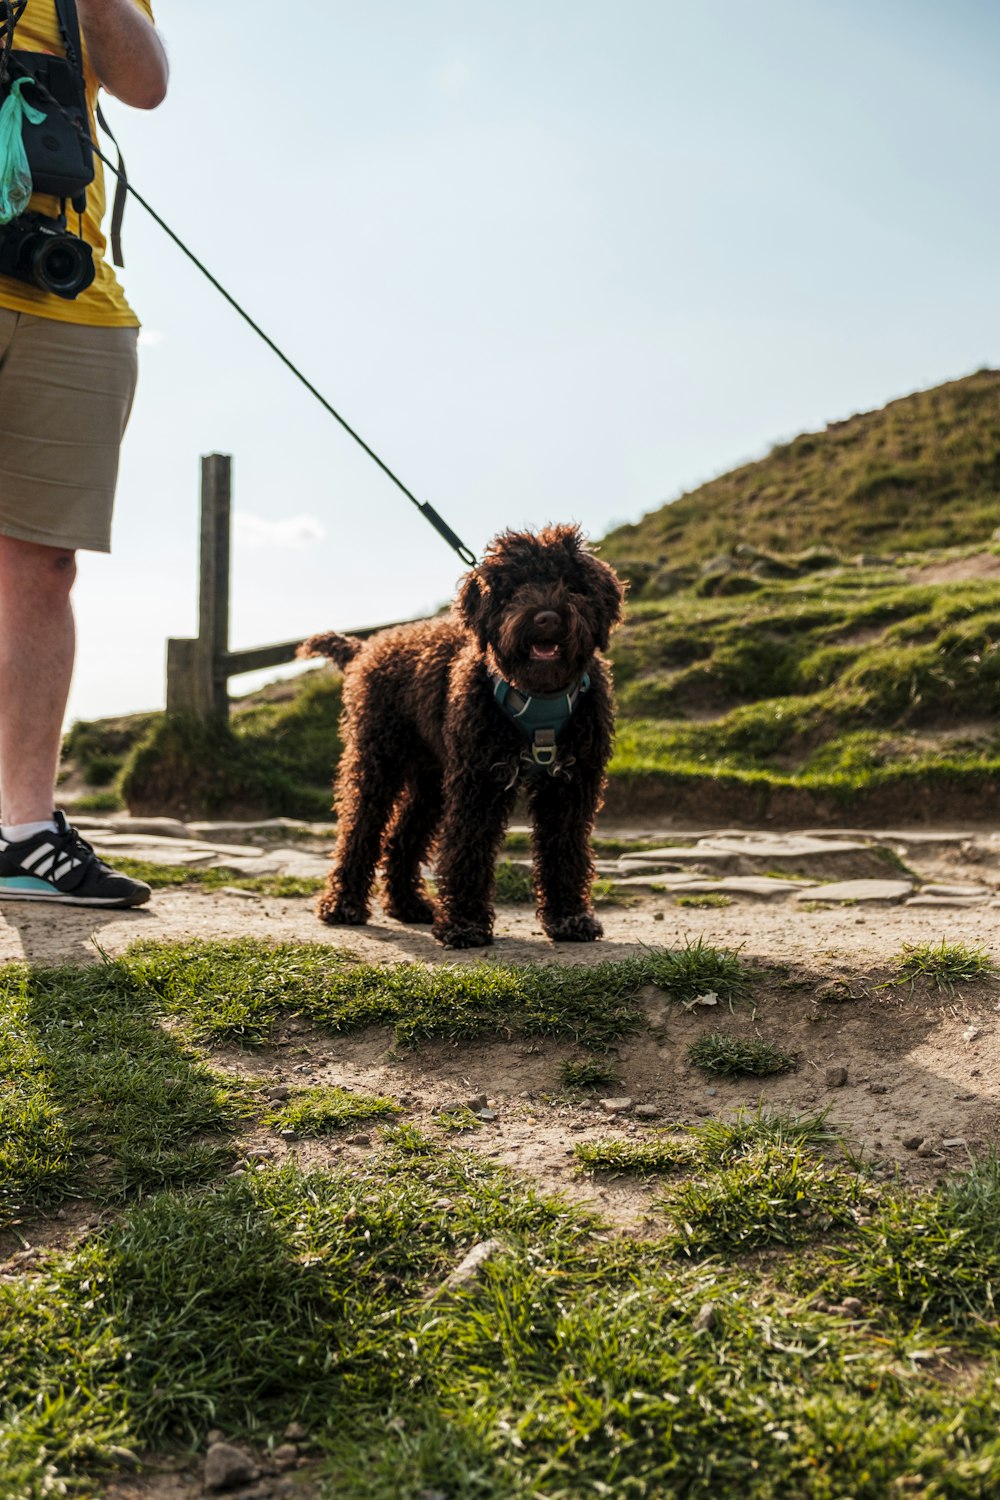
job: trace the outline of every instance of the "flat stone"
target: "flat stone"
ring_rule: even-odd
[[[215,844],[188,838],[169,837],[153,834],[136,834],[114,831],[103,831],[91,841],[96,845],[122,851],[126,849],[139,850],[166,846],[176,849],[186,849],[190,852],[207,853],[213,855],[246,858],[259,858],[262,851],[251,846]]]
[[[606,1114],[613,1115],[627,1112],[632,1108],[633,1100],[628,1097],[603,1098],[600,1102],[601,1107]]]
[[[971,897],[965,896],[944,896],[923,892],[906,900],[904,904],[909,907],[966,908],[983,905],[988,899],[987,895]]]
[[[112,815],[106,824],[111,830],[134,834],[147,834],[178,838],[191,838],[191,832],[188,824],[177,819],[169,817],[139,817]],[[73,822],[79,822],[74,816]]]
[[[651,1104],[640,1104],[635,1107],[634,1113],[637,1118],[644,1119],[652,1119],[659,1118],[662,1112],[658,1106]]]
[[[920,894],[928,896],[955,897],[973,897],[978,896],[987,897],[992,894],[990,889],[980,884],[956,883],[950,884],[931,883],[921,886]]]
[[[797,899],[819,900],[825,902],[900,902],[913,891],[912,882],[904,880],[859,879],[836,882],[816,887],[802,893]]]

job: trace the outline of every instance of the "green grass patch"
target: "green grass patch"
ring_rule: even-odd
[[[182,1039],[163,1030],[124,972],[113,965],[40,969],[10,964],[0,970],[0,1223],[11,1223],[22,1211],[40,1208],[79,1192],[109,1203],[172,1185],[210,1180],[235,1155],[228,1138],[250,1111],[247,1096],[212,1073]]]
[[[964,943],[949,942],[942,939],[939,943],[905,944],[897,958],[895,980],[896,984],[913,983],[921,979],[928,981],[938,988],[951,989],[957,984],[973,982],[992,976],[996,971],[995,964],[985,950],[971,947]]]
[[[401,1112],[401,1106],[390,1098],[353,1091],[337,1086],[319,1086],[296,1092],[287,1100],[262,1115],[262,1123],[276,1130],[292,1130],[300,1137],[311,1138],[320,1137],[362,1122],[391,1117]]]
[[[655,984],[680,1003],[712,988],[726,1001],[747,994],[751,977],[736,954],[698,943],[679,950],[650,949],[633,958],[581,966],[511,965],[488,961],[450,966],[360,964],[329,946],[301,944],[269,945],[256,939],[231,943],[139,944],[115,964],[138,990],[189,1025],[195,1038],[214,1043],[264,1044],[277,1020],[288,1013],[305,1016],[335,1031],[354,1031],[369,1026],[392,1026],[398,1041],[409,1046],[431,1038],[464,1039],[485,1035],[546,1035],[573,1039],[595,1049],[606,1048],[643,1024],[635,996],[644,985]]]
[[[800,1145],[782,1169],[760,1142],[743,1158],[749,1197],[779,1199],[755,1211],[756,1236],[731,1218],[723,1235],[713,1206],[711,1244],[730,1256],[756,1242],[769,1246],[766,1266],[676,1255],[677,1245],[594,1234],[595,1224],[565,1204],[540,1198],[471,1152],[444,1151],[404,1126],[363,1163],[333,1174],[269,1168],[206,1192],[169,1192],[147,1201],[70,1253],[52,1254],[34,1278],[0,1284],[0,1489],[23,1500],[45,1500],[60,1489],[92,1495],[115,1465],[114,1445],[162,1453],[202,1444],[210,1426],[266,1444],[294,1420],[309,1428],[331,1492],[375,1500],[415,1500],[426,1490],[478,1500],[535,1495],[570,1500],[589,1494],[694,1500],[739,1493],[753,1500],[881,1500],[898,1492],[933,1500],[986,1497],[1000,1461],[995,1415],[996,1329],[959,1324],[948,1334],[953,1360],[978,1351],[960,1379],[907,1358],[928,1347],[927,1309],[899,1301],[889,1328],[870,1318],[856,1324],[812,1306],[828,1272],[817,1259],[786,1251],[821,1211],[837,1216]],[[490,1238],[501,1246],[476,1281],[445,1293],[444,1280],[472,1245]],[[845,1257],[870,1231],[843,1210],[836,1224]],[[947,1192],[919,1202],[909,1222],[910,1244],[921,1244],[930,1201],[945,1211]],[[972,1270],[964,1241],[953,1246],[955,1263]],[[798,1188],[809,1190],[797,1213],[789,1207]],[[984,1188],[955,1186],[956,1202]],[[855,1194],[842,1182],[841,1206]]]
[[[689,1170],[697,1164],[700,1158],[697,1146],[690,1138],[667,1135],[656,1135],[642,1140],[608,1139],[579,1143],[574,1149],[576,1160],[585,1170],[649,1176]]]
[[[675,906],[699,909],[720,909],[733,905],[733,898],[724,893],[714,892],[706,892],[675,896]],[[654,886],[653,890],[666,891],[670,888],[663,886]]]
[[[614,1086],[620,1081],[615,1069],[596,1059],[570,1059],[563,1062],[560,1071],[561,1084],[568,1089],[594,1089]]]
[[[255,876],[225,867],[205,869],[166,864],[115,856],[114,867],[122,873],[144,881],[153,889],[190,888],[208,892],[213,892],[228,887],[272,897],[312,897],[322,888],[323,879],[269,874]]]
[[[688,1061],[706,1072],[730,1077],[771,1075],[784,1072],[795,1066],[795,1057],[757,1038],[738,1038],[722,1032],[707,1032],[702,1034],[688,1050]]]

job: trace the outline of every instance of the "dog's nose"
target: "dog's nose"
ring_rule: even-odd
[[[559,614],[553,610],[541,610],[536,613],[534,617],[534,623],[537,628],[541,630],[549,630],[558,629],[561,623]]]

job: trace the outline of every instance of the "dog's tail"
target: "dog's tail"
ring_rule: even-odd
[[[299,659],[325,655],[343,669],[363,647],[364,642],[357,637],[341,635],[335,632],[327,632],[315,635],[305,640],[298,648],[296,654]]]

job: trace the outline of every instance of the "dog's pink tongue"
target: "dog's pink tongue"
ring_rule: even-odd
[[[534,644],[531,649],[531,655],[533,659],[548,661],[558,659],[560,652],[559,644],[547,645]]]

